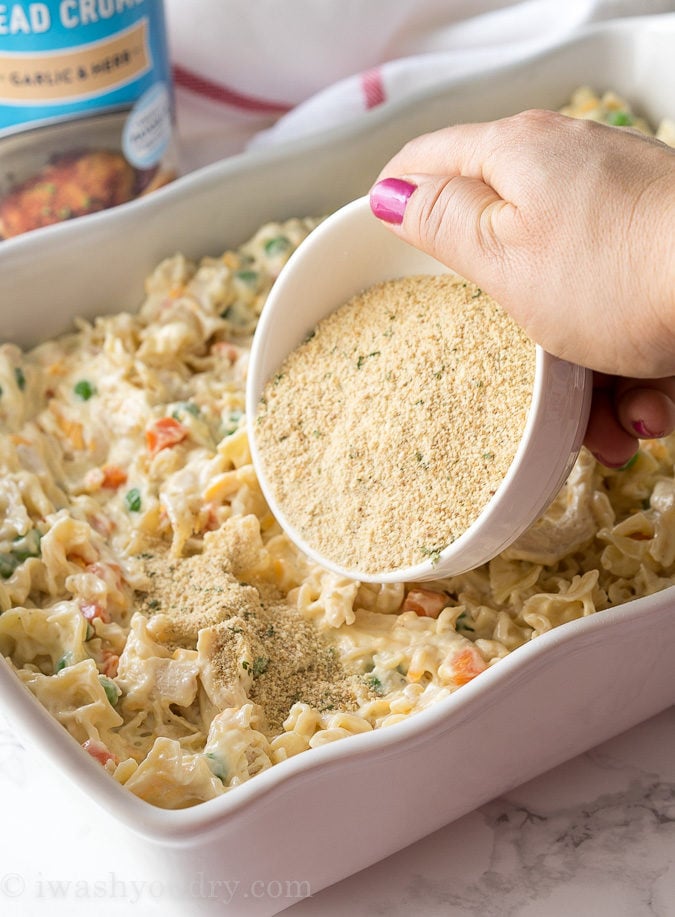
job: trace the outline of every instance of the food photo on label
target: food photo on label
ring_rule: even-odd
[[[132,0],[92,3],[46,1],[42,3],[0,4],[0,238],[12,238],[29,231],[113,207],[146,194],[174,179],[178,173],[178,157],[174,133],[174,101],[162,0]]]

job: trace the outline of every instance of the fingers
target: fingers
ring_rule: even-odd
[[[499,156],[494,157],[494,150],[501,142],[495,126],[507,124],[508,118],[500,122],[456,125],[415,138],[390,160],[371,190],[371,205],[375,215],[387,222],[398,235],[459,273],[488,289],[492,280],[501,274],[505,252],[499,241],[499,223],[515,206],[496,190],[493,172],[498,171]],[[404,200],[399,197],[393,216],[388,202],[395,186],[400,191],[405,184]]]
[[[419,172],[421,164],[427,173],[441,175],[462,175],[483,178],[482,159],[476,152],[484,149],[488,124],[464,124],[451,126],[419,136],[408,142],[398,153],[393,156],[380,172],[378,181],[390,176],[401,176]]]
[[[371,206],[376,216],[385,221],[396,234],[461,274],[486,287],[490,278],[500,271],[494,259],[501,260],[503,254],[498,239],[498,221],[506,210],[513,210],[513,204],[506,202],[495,188],[491,177],[492,149],[498,141],[494,123],[456,125],[415,138],[390,160],[371,190]]]
[[[593,454],[600,463],[609,468],[618,468],[627,463],[635,453],[638,447],[638,436],[624,429],[616,416],[612,393],[609,388],[601,387],[594,389],[590,415],[584,440],[584,444]]]
[[[388,177],[414,174],[423,171],[431,174],[477,178],[500,191],[505,198],[511,197],[507,190],[514,187],[513,175],[530,175],[539,155],[545,160],[555,153],[561,131],[578,131],[579,122],[555,112],[540,110],[529,110],[515,115],[489,122],[457,124],[419,136],[408,142],[381,170],[378,180]],[[601,126],[593,124],[591,130]],[[590,121],[583,126],[588,128]]]
[[[593,400],[584,443],[600,462],[607,467],[622,467],[638,449],[639,439],[661,438],[675,431],[675,377],[651,380],[637,379],[625,379],[595,374]]]
[[[652,380],[623,380],[617,387],[615,398],[615,408],[618,419],[624,429],[641,438],[659,438],[668,434],[675,429],[675,378],[669,377],[664,379]]]
[[[460,274],[488,288],[491,278],[495,277],[503,259],[503,252],[499,237],[499,224],[508,218],[513,206],[500,198],[496,191],[479,178],[456,175],[415,174],[396,179],[384,179],[372,187],[370,197],[371,207],[376,216],[386,221],[398,235]]]
[[[398,236],[480,286],[507,309],[532,338],[552,352],[568,358],[553,304],[557,303],[553,274],[577,277],[569,262],[578,262],[577,229],[563,230],[563,223],[583,210],[569,203],[568,184],[557,175],[559,150],[577,149],[560,131],[579,133],[578,122],[552,112],[529,111],[496,122],[456,125],[411,140],[384,168],[370,195],[372,211]],[[549,300],[543,307],[539,287],[543,257],[551,280],[544,289]],[[552,245],[560,247],[560,238],[574,238],[569,252],[555,253]],[[565,212],[560,213],[559,196],[566,202]]]
[[[657,144],[644,144],[642,138],[601,124],[541,111],[528,111],[496,122],[458,125],[415,138],[392,158],[371,190],[371,209],[400,237],[479,285],[503,306],[531,338],[552,354],[613,375],[597,376],[585,445],[607,466],[620,467],[634,455],[640,439],[664,436],[675,429],[675,381],[664,376],[675,371],[672,290],[667,268],[671,264],[673,155]]]

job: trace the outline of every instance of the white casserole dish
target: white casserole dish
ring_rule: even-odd
[[[662,710],[674,702],[675,593],[672,589],[560,627],[520,648],[447,699],[395,727],[333,743],[278,764],[232,792],[191,809],[168,811],[152,807],[113,782],[21,685],[5,664],[0,665],[0,693],[22,736],[102,807],[146,840],[149,855],[162,862],[168,877],[224,876],[239,883],[236,895],[190,900],[190,910],[241,915],[273,914],[293,902],[292,897],[254,894],[255,882],[297,882],[313,893],[429,833],[497,795]],[[324,213],[365,192],[382,164],[408,137],[453,121],[488,119],[529,107],[560,107],[579,84],[615,89],[652,122],[673,115],[675,14],[602,25],[544,55],[470,79],[447,83],[408,102],[380,108],[348,127],[273,151],[230,159],[184,178],[147,199],[0,244],[2,337],[26,345],[67,329],[70,318],[137,306],[144,278],[158,260],[178,250],[195,257],[241,242],[266,220]]]

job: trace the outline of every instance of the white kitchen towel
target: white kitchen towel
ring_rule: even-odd
[[[387,101],[396,100],[449,77],[473,74],[497,64],[518,60],[552,46],[592,23],[613,18],[675,12],[674,0],[425,0],[165,0],[176,87],[178,134],[185,171],[247,149],[277,144],[346,122]]]

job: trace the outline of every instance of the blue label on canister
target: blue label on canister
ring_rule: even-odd
[[[171,130],[171,77],[162,0],[47,0],[43,2],[0,3],[0,137],[34,126],[115,109],[130,109],[135,122],[129,127],[125,154],[134,165],[144,168],[159,160],[168,142]]]

